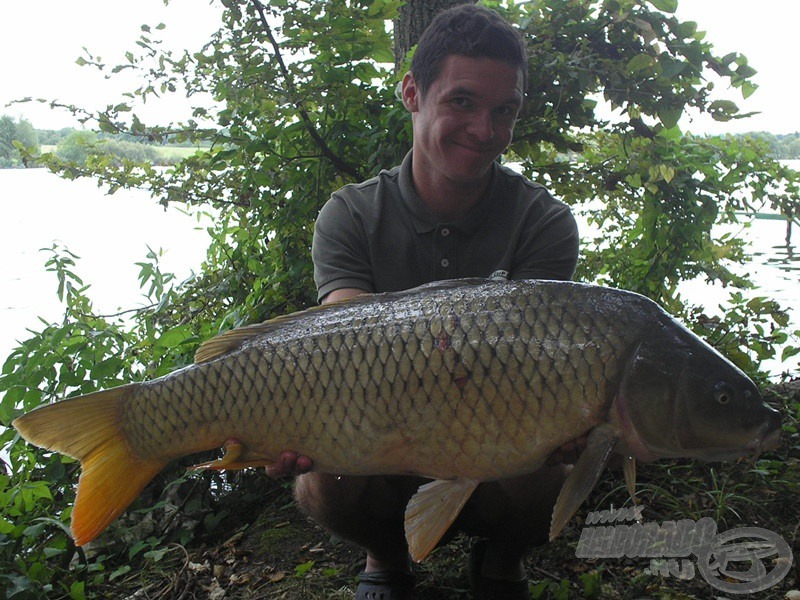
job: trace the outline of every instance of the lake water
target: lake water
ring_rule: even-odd
[[[81,257],[74,271],[91,284],[90,295],[97,311],[105,314],[141,305],[143,298],[138,283],[136,262],[144,260],[149,248],[166,250],[161,262],[163,271],[175,273],[180,280],[200,268],[209,239],[203,223],[173,207],[166,210],[145,192],[121,190],[109,197],[91,179],[65,180],[43,169],[0,170],[0,209],[2,213],[3,232],[0,238],[0,361],[4,360],[19,340],[29,337],[27,328],[40,329],[39,316],[51,321],[59,320],[62,308],[56,299],[56,276],[44,270],[44,263],[50,255],[39,250],[57,243]],[[785,244],[786,221],[757,219],[747,228],[742,228],[741,235],[751,241],[754,254],[753,262],[745,267],[761,289],[752,295],[769,295],[791,310],[794,329],[800,329],[800,228],[794,227],[793,248]],[[711,312],[728,297],[726,291],[708,284],[690,282],[683,287],[688,297],[704,304]],[[797,357],[784,364],[774,362],[764,366],[774,373],[786,371],[800,376]],[[800,161],[790,161],[795,169],[800,168]]]
[[[66,180],[44,169],[0,169],[0,207],[4,232],[0,236],[0,351],[0,361],[4,361],[17,341],[31,336],[26,329],[41,330],[40,316],[50,321],[58,320],[63,310],[55,294],[57,283],[55,274],[44,270],[44,264],[52,254],[40,250],[58,244],[80,257],[74,270],[84,281],[91,284],[89,292],[98,313],[107,314],[141,305],[145,302],[137,280],[139,269],[134,263],[145,261],[149,248],[166,250],[160,262],[164,272],[174,272],[181,280],[200,267],[210,238],[197,219],[175,208],[165,209],[145,192],[121,190],[109,196],[90,179]]]

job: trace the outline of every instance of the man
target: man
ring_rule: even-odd
[[[492,11],[467,3],[439,14],[421,38],[409,72],[402,81],[402,101],[412,117],[413,147],[401,165],[361,184],[347,186],[335,193],[319,214],[314,236],[313,255],[319,299],[324,304],[366,293],[406,289],[435,280],[468,277],[507,277],[519,279],[570,279],[577,263],[578,237],[575,221],[567,207],[538,185],[494,162],[509,144],[524,95],[527,61],[524,45],[517,31]],[[367,549],[367,563],[355,598],[373,600],[410,598],[413,581],[403,529],[405,504],[424,480],[413,477],[337,477],[312,472],[297,477],[296,498],[307,513],[338,535]],[[471,558],[471,582],[478,598],[529,598],[523,561],[529,547],[546,542],[551,512],[567,467],[553,460],[529,477],[480,484],[449,532],[449,536],[460,530],[483,539],[474,546]],[[311,466],[311,459],[286,453],[275,473],[304,471]],[[558,460],[581,444],[577,442],[559,452]]]

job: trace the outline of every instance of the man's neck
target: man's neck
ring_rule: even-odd
[[[481,183],[463,183],[448,181],[435,182],[427,180],[424,176],[419,178],[413,176],[413,183],[418,196],[430,211],[439,217],[442,222],[454,222],[463,219],[477,204],[487,189],[491,178],[490,173]]]

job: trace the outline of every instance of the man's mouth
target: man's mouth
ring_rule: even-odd
[[[470,144],[456,143],[454,144],[462,149],[474,154],[481,156],[485,156],[496,152],[496,148],[493,146],[478,146]]]

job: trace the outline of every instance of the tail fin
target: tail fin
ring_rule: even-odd
[[[141,458],[131,453],[120,423],[121,407],[138,385],[132,384],[71,399],[40,408],[14,420],[12,424],[26,440],[38,446],[65,454],[79,460],[82,467],[72,519],[72,531],[76,545],[81,546],[93,540],[136,498],[145,486],[167,464],[158,460]]]

